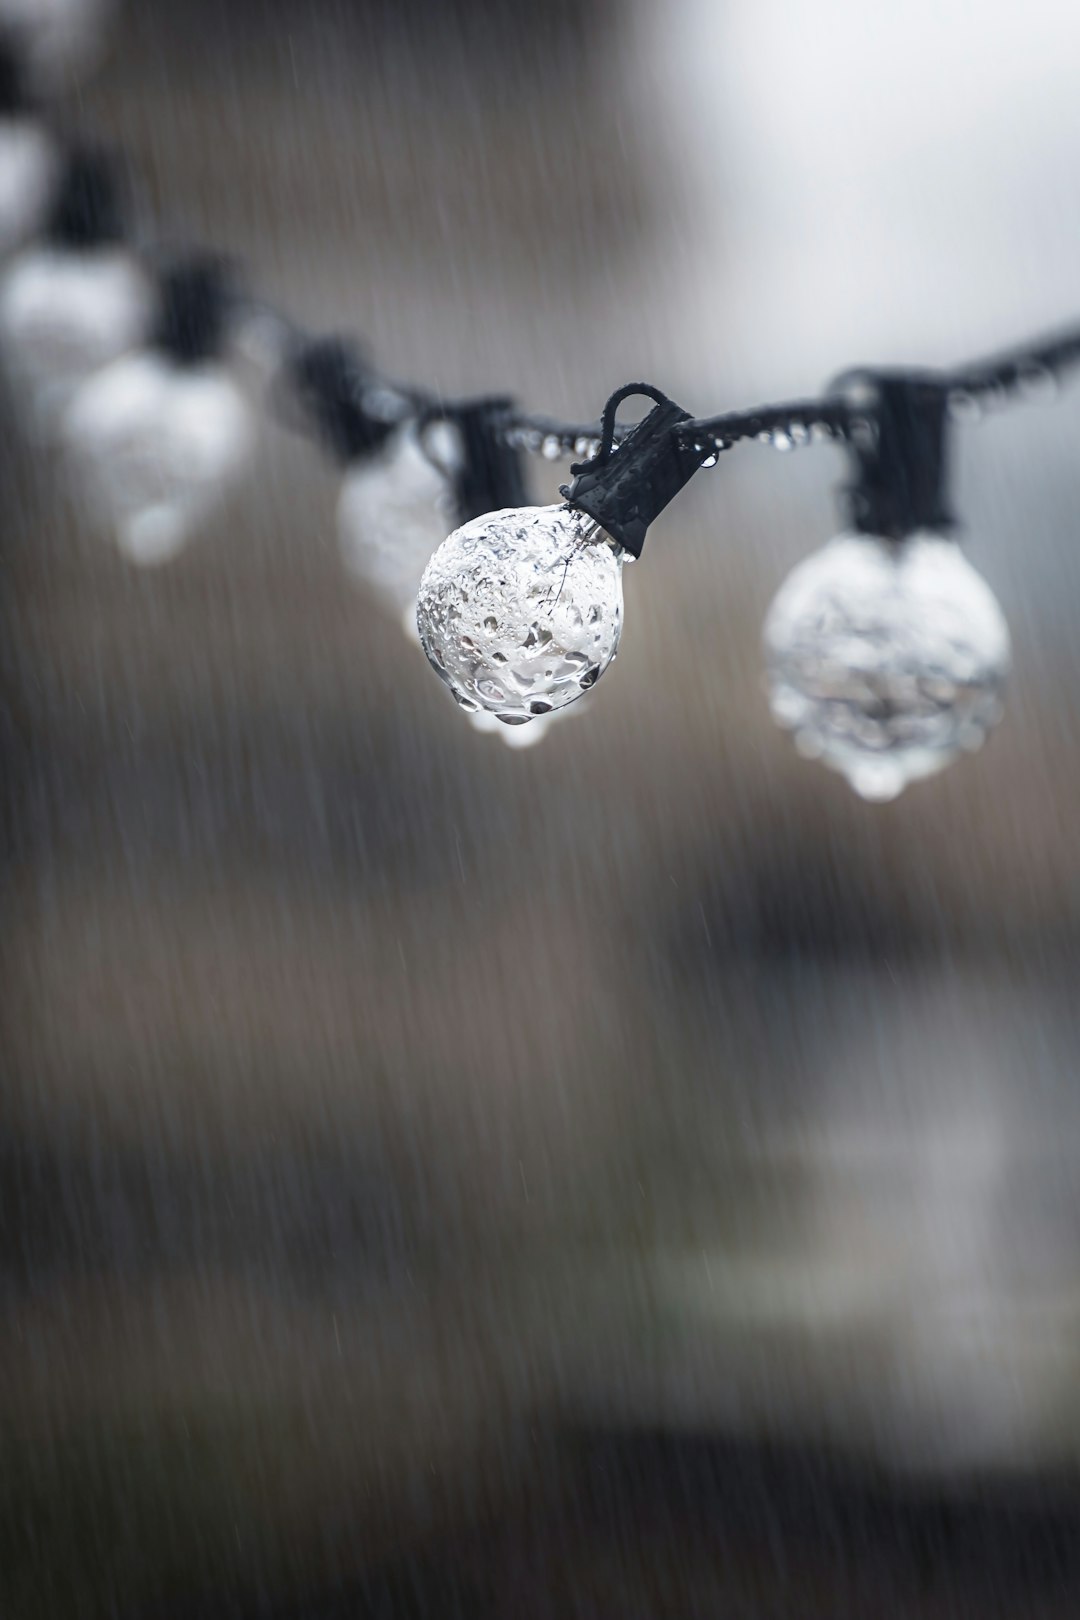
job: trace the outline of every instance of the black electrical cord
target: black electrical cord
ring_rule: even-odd
[[[616,424],[611,400],[600,420],[576,421],[521,410],[501,394],[474,400],[449,400],[434,390],[393,380],[376,371],[353,338],[314,338],[283,312],[251,296],[241,297],[232,278],[228,299],[205,288],[186,289],[180,332],[175,315],[174,256],[163,269],[154,248],[133,236],[122,208],[127,180],[114,159],[95,146],[65,141],[66,160],[47,228],[73,246],[125,236],[158,285],[169,340],[194,356],[245,319],[257,320],[270,336],[272,395],[290,423],[320,438],[333,454],[346,460],[383,440],[389,427],[407,416],[426,423],[439,418],[460,423],[482,413],[490,461],[493,438],[513,452],[527,452],[552,460],[577,455],[581,464],[607,458],[613,446],[622,446],[643,423]],[[854,450],[881,430],[881,402],[888,396],[894,412],[901,393],[910,407],[919,389],[946,401],[952,414],[1022,398],[1044,398],[1068,370],[1080,364],[1080,326],[1074,326],[987,357],[942,371],[891,369],[848,372],[824,395],[699,417],[678,411],[664,429],[672,458],[698,457],[696,465],[706,465],[737,442],[762,442],[780,450],[821,440],[841,441]],[[0,98],[17,104],[18,61],[8,47],[0,50]],[[904,456],[910,466],[916,448],[909,433]],[[615,401],[642,389],[625,386],[610,397]],[[933,502],[922,498],[915,504],[928,511]]]
[[[1080,364],[1080,328],[1074,327],[940,373],[893,371],[894,377],[933,377],[954,400],[982,400],[1040,392],[1047,382],[1056,383],[1071,368]],[[681,444],[711,443],[718,452],[740,441],[763,438],[775,443],[774,435],[785,435],[792,444],[809,437],[848,438],[853,424],[864,414],[859,400],[838,392],[815,399],[769,405],[686,421],[676,429]]]

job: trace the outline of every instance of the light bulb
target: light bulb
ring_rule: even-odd
[[[56,166],[56,155],[53,141],[44,128],[34,119],[22,114],[0,116],[0,257],[5,257],[22,244],[40,223],[47,208]]]
[[[131,560],[146,565],[167,561],[185,545],[217,502],[251,446],[253,431],[248,403],[225,367],[211,359],[203,364],[180,364],[163,352],[150,350],[123,357],[82,385],[63,416],[62,436],[102,520],[112,526],[118,545]]]
[[[66,148],[62,169],[53,188],[42,240],[11,259],[0,280],[0,345],[6,362],[29,395],[38,426],[50,431],[62,407],[79,383],[145,338],[155,298],[147,276],[125,245],[126,196],[121,173],[107,151],[81,143]]]
[[[15,374],[29,390],[40,425],[48,426],[81,381],[133,347],[147,331],[153,297],[142,270],[122,247],[111,244],[82,251],[46,242],[14,257],[0,281],[0,347]]]
[[[799,750],[841,772],[859,795],[875,801],[894,798],[908,783],[945,767],[960,751],[977,749],[1001,715],[1001,694],[1010,656],[1009,632],[994,594],[952,541],[921,532],[899,543],[861,534],[839,536],[793,570],[775,597],[765,621],[764,638],[771,708],[777,722],[793,732]]]
[[[422,643],[428,659],[463,709],[488,711],[508,725],[519,726],[569,705],[593,686],[617,653],[622,624],[622,568],[627,555],[588,515],[572,505],[510,509],[485,515],[458,528],[436,551],[421,580],[416,615]]]
[[[26,58],[28,70],[36,88],[51,93],[62,87],[69,75],[81,72],[93,65],[103,46],[105,26],[113,9],[113,0],[0,0],[0,29],[16,41]]]
[[[382,448],[355,461],[346,472],[338,505],[338,530],[342,553],[351,572],[371,588],[401,621],[408,637],[417,640],[415,599],[420,578],[435,549],[445,538],[452,522],[453,496],[448,473],[460,451],[452,424],[437,421],[426,432],[439,435],[438,466],[426,454],[413,421],[395,429]]]

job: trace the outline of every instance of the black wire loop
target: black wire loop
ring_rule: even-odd
[[[610,396],[605,405],[601,417],[601,430],[600,447],[596,455],[591,459],[571,465],[570,472],[576,475],[596,470],[610,459],[613,449],[616,417],[619,405],[628,398],[638,395],[649,398],[658,405],[671,403],[668,396],[654,385],[643,382],[635,382],[624,385]]]

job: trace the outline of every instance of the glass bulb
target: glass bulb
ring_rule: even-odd
[[[11,261],[0,282],[0,345],[8,362],[32,395],[39,426],[49,427],[78,384],[142,340],[151,318],[152,296],[142,271],[124,250],[111,247],[82,252],[44,246],[26,250]]]
[[[374,590],[395,616],[400,617],[407,635],[416,642],[416,595],[420,577],[437,546],[445,539],[452,521],[453,499],[448,473],[460,457],[460,443],[451,423],[433,423],[427,434],[439,432],[438,467],[429,459],[420,442],[414,422],[394,430],[380,451],[357,462],[346,474],[338,506],[338,531],[343,556],[351,572]]]
[[[83,72],[94,63],[102,48],[106,26],[115,0],[0,0],[0,29],[14,37],[27,55],[34,85],[51,93],[63,86],[69,74]]]
[[[508,725],[521,725],[565,707],[591,688],[617,653],[622,623],[622,568],[627,556],[586,513],[566,505],[503,510],[466,523],[447,538],[432,558],[421,581],[416,616],[425,653],[460,705],[468,710],[486,710]]]
[[[183,547],[211,511],[251,447],[253,431],[248,403],[227,370],[219,364],[177,365],[165,355],[146,350],[118,360],[83,385],[71,401],[62,423],[63,440],[103,520],[113,528],[119,548],[133,561],[147,565],[167,561]]]
[[[901,543],[857,535],[839,536],[797,567],[783,584],[769,610],[763,629],[771,707],[776,722],[793,732],[799,750],[841,772],[860,796],[877,801],[896,797],[908,783],[943,768],[962,750],[976,750],[1001,715],[1001,694],[1010,656],[1008,629],[993,593],[951,540],[920,533]]]
[[[26,116],[0,117],[0,257],[6,256],[21,244],[41,222],[47,209],[56,166],[56,155],[52,140],[39,123]]]

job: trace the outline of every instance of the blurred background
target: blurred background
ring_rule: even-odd
[[[333,523],[340,475],[315,447],[264,420],[254,464],[196,543],[166,569],[136,570],[87,525],[77,490],[28,434],[17,388],[0,406],[5,880],[0,972],[5,1084],[0,1101],[0,1605],[5,1615],[759,1616],[1075,1614],[1080,1584],[1080,1008],[1080,857],[1069,808],[1080,789],[1076,393],[957,429],[955,498],[970,559],[998,593],[1014,636],[1007,718],[984,752],[886,806],[864,805],[772,728],[760,678],[759,622],[784,573],[838,529],[839,451],[734,450],[665,513],[628,585],[619,663],[574,720],[523,753],[471,732],[393,620],[343,574]],[[854,363],[949,363],[1076,317],[1080,302],[1079,14],[1067,0],[777,3],[458,0],[130,0],[113,18],[106,58],[71,90],[71,116],[127,151],[145,208],[164,234],[235,253],[262,291],[314,330],[355,328],[390,374],[458,393],[509,389],[530,407],[589,418],[627,377],[650,377],[696,413],[813,391]],[[566,473],[538,459],[530,470],[538,500]]]

